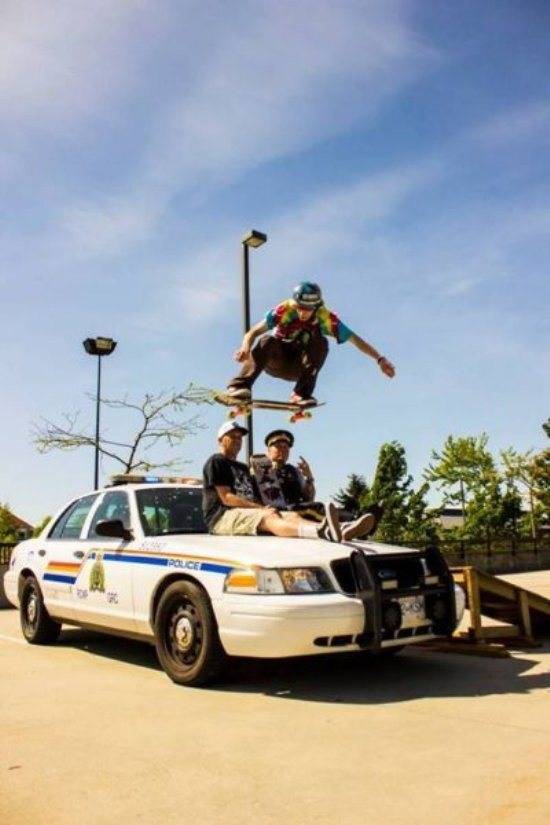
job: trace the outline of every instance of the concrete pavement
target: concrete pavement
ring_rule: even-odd
[[[22,642],[16,611],[0,611],[1,722],[0,745],[0,822],[7,825],[23,823],[97,825],[116,821],[148,823],[337,823],[499,823],[550,823],[550,643],[536,650],[516,651],[511,659],[488,659],[411,649],[386,662],[359,656],[338,656],[278,662],[237,661],[231,679],[212,690],[175,687],[158,667],[152,647],[68,628],[54,647],[33,647]]]

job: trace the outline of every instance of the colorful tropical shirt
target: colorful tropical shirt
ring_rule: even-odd
[[[274,336],[284,341],[299,341],[306,343],[314,331],[320,331],[322,335],[334,337],[339,344],[347,341],[354,332],[324,305],[317,309],[309,319],[305,321],[300,320],[296,303],[292,298],[284,301],[266,314],[266,322],[269,329],[273,331]]]

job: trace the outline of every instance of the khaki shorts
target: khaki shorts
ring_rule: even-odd
[[[217,535],[257,535],[259,526],[265,515],[265,510],[262,508],[230,508],[217,520],[211,530],[212,534]]]

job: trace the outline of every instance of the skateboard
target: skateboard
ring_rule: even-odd
[[[257,409],[277,410],[285,412],[290,412],[289,421],[295,423],[302,420],[306,420],[312,418],[312,410],[324,405],[326,402],[319,402],[306,406],[290,402],[261,399],[239,400],[227,395],[224,391],[214,391],[212,397],[214,401],[227,407],[232,408],[228,416],[233,419],[241,415],[247,416],[251,414],[252,410]]]

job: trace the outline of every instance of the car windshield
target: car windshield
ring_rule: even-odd
[[[200,489],[188,489],[180,487],[157,488],[142,489],[136,490],[136,496],[141,523],[146,536],[154,536],[174,534],[203,533],[207,532],[202,513],[202,493]]]

